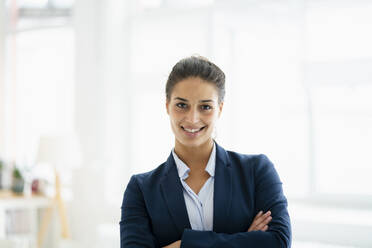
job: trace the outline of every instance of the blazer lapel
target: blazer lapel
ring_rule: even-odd
[[[162,194],[168,208],[170,214],[180,233],[182,234],[185,228],[191,229],[191,227],[188,216],[185,202],[183,194],[183,188],[179,178],[175,162],[172,153],[171,153],[166,162],[166,171],[162,181],[161,186]]]
[[[213,208],[214,206],[213,219],[213,231],[218,232],[227,232],[226,225],[229,221],[228,217],[230,210],[232,198],[232,178],[230,166],[228,156],[226,151],[216,143],[216,165],[215,169],[214,192],[214,201]]]

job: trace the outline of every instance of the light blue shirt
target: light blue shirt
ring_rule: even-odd
[[[212,151],[210,157],[206,166],[205,170],[210,176],[201,189],[197,195],[188,185],[185,181],[189,175],[190,168],[178,157],[173,148],[172,152],[177,168],[179,177],[181,182],[183,186],[183,193],[186,205],[186,207],[191,227],[194,230],[211,231],[213,228],[213,208],[214,186],[214,181],[216,158],[216,146],[214,142]]]

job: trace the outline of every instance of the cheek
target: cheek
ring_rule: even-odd
[[[211,112],[213,113],[206,114],[204,117],[204,121],[209,123],[212,124],[216,122],[218,118],[218,114],[215,112]]]
[[[181,118],[182,120],[182,115],[180,113],[173,109],[171,109],[169,113],[169,117],[172,123],[176,124],[178,123]]]

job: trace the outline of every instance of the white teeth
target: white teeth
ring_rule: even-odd
[[[187,132],[196,133],[194,132],[200,131],[201,127],[200,129],[190,129],[184,128]]]

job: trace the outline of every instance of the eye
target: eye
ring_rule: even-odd
[[[182,109],[186,108],[187,106],[187,104],[183,103],[177,103],[176,106]]]
[[[209,110],[213,108],[209,105],[202,105],[201,108],[203,110]]]

